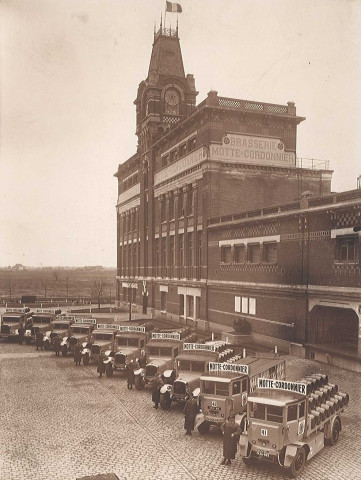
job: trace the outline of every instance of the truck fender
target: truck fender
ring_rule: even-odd
[[[286,447],[284,462],[284,467],[290,467],[296,455],[299,446],[294,444],[291,444]]]
[[[239,448],[240,454],[242,457],[246,457],[248,452],[248,436],[246,433],[242,433],[239,438]]]
[[[171,393],[172,389],[172,385],[168,384],[166,384],[161,387],[160,392],[162,394],[164,394],[168,392],[169,393]]]
[[[193,428],[197,429],[199,425],[200,425],[205,421],[205,417],[203,413],[201,412],[200,412],[196,415],[195,422],[195,427]]]
[[[64,337],[62,340],[62,341],[60,345],[61,346],[63,346],[67,344],[68,337]]]
[[[145,372],[143,368],[139,368],[141,369],[134,370],[134,374],[135,376],[139,375],[144,376],[145,374]]]
[[[81,353],[82,355],[86,355],[86,354],[90,355],[91,351],[90,353],[90,349],[86,348],[85,348],[83,349],[82,349]]]
[[[26,330],[25,332],[25,336],[29,336],[30,338],[31,334],[31,330]]]
[[[110,363],[111,363],[112,359],[109,357],[103,360],[103,364],[106,365]]]
[[[246,423],[247,415],[245,411],[244,413],[240,414],[236,414],[235,417],[235,422],[240,426],[241,430],[241,432],[244,432],[246,429]]]
[[[163,375],[163,376],[165,379],[170,378],[173,372],[173,370],[165,370],[162,375]]]
[[[194,391],[193,389],[192,395],[193,393],[193,397],[198,398],[200,394],[200,389],[198,386]]]

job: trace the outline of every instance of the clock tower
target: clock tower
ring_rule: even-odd
[[[148,75],[147,79],[140,83],[135,103],[136,107],[136,131],[139,141],[139,146],[144,152],[156,138],[162,135],[168,128],[173,126],[190,113],[195,107],[197,93],[195,89],[195,83],[193,75],[185,75],[178,33],[178,24],[175,30],[163,27],[161,22],[159,30],[154,33],[154,39]]]

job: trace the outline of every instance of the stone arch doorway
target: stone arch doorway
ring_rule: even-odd
[[[310,342],[314,344],[333,345],[339,349],[344,349],[351,353],[357,354],[359,347],[359,316],[353,308],[346,308],[321,305],[314,305],[311,310],[309,320],[310,330],[309,334]]]

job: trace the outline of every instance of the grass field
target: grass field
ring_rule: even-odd
[[[116,269],[85,268],[69,269],[45,268],[47,269],[31,269],[20,271],[14,271],[0,270],[0,298],[3,302],[13,300],[20,300],[23,295],[36,295],[38,300],[63,298],[64,299],[96,299],[101,288],[103,304],[107,299],[114,301],[115,297],[115,283]]]

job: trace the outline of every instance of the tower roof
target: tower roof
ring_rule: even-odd
[[[162,76],[173,76],[183,78],[185,78],[185,74],[184,69],[180,45],[178,34],[178,30],[173,30],[169,28],[163,28],[162,25],[156,34],[155,34],[148,75],[148,80],[150,84],[155,85]]]

